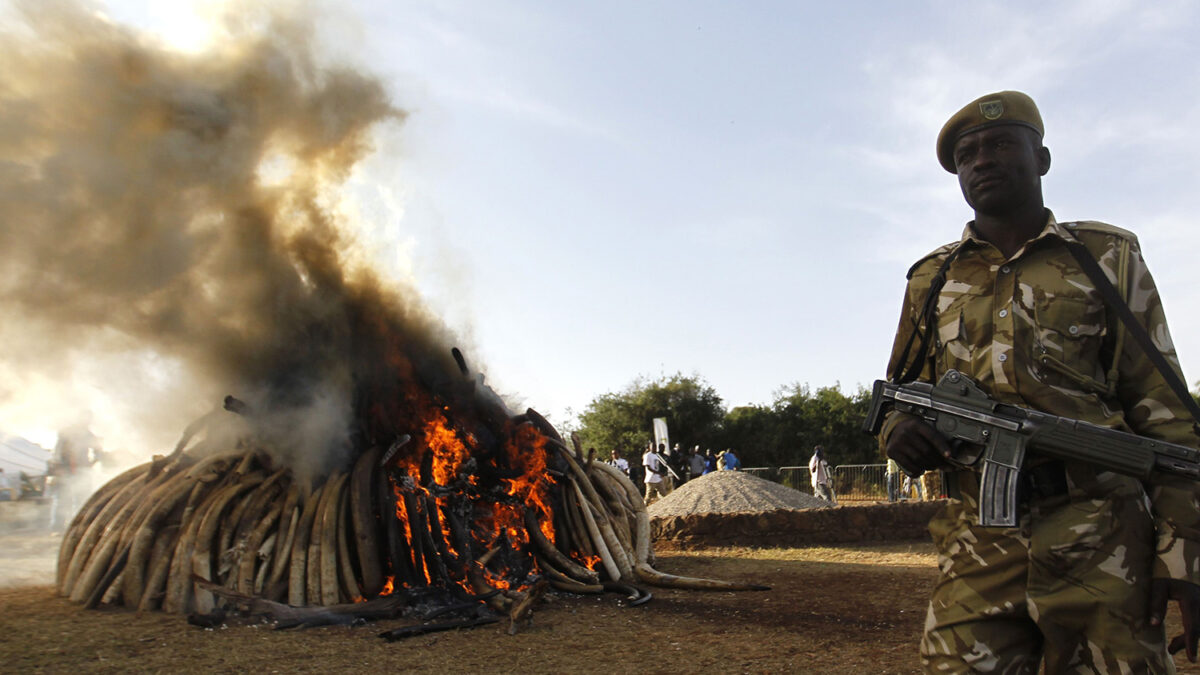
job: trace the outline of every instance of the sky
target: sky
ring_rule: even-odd
[[[1190,2],[670,2],[372,1],[303,5],[322,14],[318,38],[327,54],[381,78],[407,120],[379,134],[377,151],[349,181],[365,233],[376,245],[377,265],[411,281],[461,338],[468,359],[499,392],[565,423],[601,394],[621,391],[637,378],[698,374],[731,406],[770,403],[778,389],[793,384],[854,390],[884,375],[908,266],[926,252],[958,238],[971,213],[933,152],[938,129],[951,114],[980,95],[1007,88],[1029,92],[1040,106],[1054,163],[1043,183],[1046,202],[1059,220],[1097,219],[1135,231],[1159,287],[1188,384],[1200,381],[1200,288],[1194,281],[1200,234],[1191,221],[1200,210],[1197,182],[1200,117],[1200,5]],[[212,48],[203,25],[215,5],[112,0],[99,5],[114,19],[189,49]]]

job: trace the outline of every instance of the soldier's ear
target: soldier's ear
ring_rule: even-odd
[[[1037,152],[1039,171],[1039,175],[1044,176],[1047,174],[1051,164],[1051,155],[1049,149],[1042,145]]]

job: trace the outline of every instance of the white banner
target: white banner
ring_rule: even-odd
[[[653,418],[653,431],[655,439],[655,450],[671,448],[666,419],[664,418]]]

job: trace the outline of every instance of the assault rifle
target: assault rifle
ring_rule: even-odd
[[[950,440],[956,449],[950,462],[962,467],[980,468],[979,523],[984,526],[1013,527],[1017,524],[1018,478],[1028,448],[1048,457],[1090,463],[1105,469],[1146,480],[1161,476],[1178,476],[1200,481],[1200,451],[1186,446],[1155,440],[1073,419],[1056,416],[992,400],[969,377],[949,369],[936,385],[923,382],[895,384],[878,379],[874,385],[870,409],[862,429],[877,436],[886,412],[892,409],[922,418]]]

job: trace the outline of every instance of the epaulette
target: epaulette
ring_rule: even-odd
[[[960,241],[955,241],[944,245],[934,250],[917,260],[907,271],[906,278],[911,280],[912,276],[918,267],[924,263],[932,259],[943,259],[961,243]]]
[[[1128,241],[1133,244],[1137,245],[1137,237],[1133,232],[1104,222],[1086,220],[1082,221],[1069,221],[1060,224],[1074,232],[1094,232],[1114,236]]]

